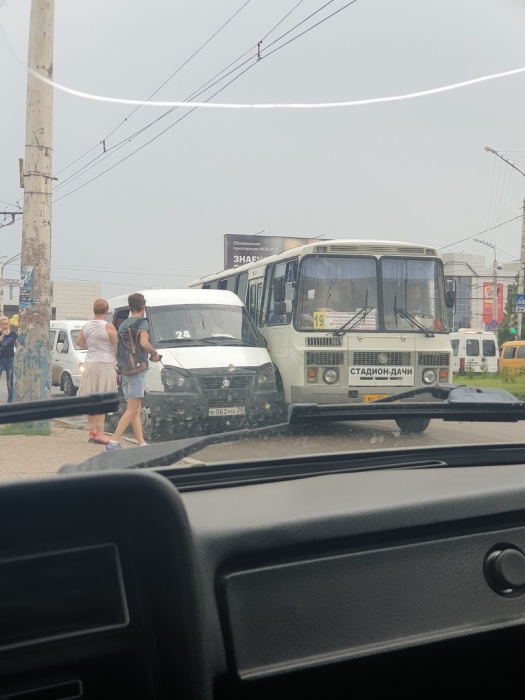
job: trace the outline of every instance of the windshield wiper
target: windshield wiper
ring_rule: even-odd
[[[368,290],[366,290],[363,308],[361,309],[344,324],[339,329],[335,330],[332,334],[334,336],[341,336],[353,329],[357,324],[364,320],[369,313],[374,310],[373,306],[367,306]]]
[[[185,344],[183,343],[192,344],[207,344],[205,345],[213,344],[214,339],[210,338],[172,338],[168,339],[164,339],[157,341],[157,345],[164,344],[174,344],[172,343],[181,344]]]
[[[218,335],[216,336],[212,336],[205,339],[215,341],[219,344],[224,345],[230,345],[235,346],[240,345],[257,346],[260,344],[256,341],[250,341],[241,339],[230,335],[226,335],[222,336]]]
[[[371,306],[366,306],[357,312],[343,326],[336,330],[331,334],[334,336],[341,336],[353,329],[357,325],[366,318],[369,313],[375,309]]]
[[[373,402],[360,404],[293,404],[289,406],[287,423],[260,428],[234,431],[200,437],[181,439],[134,449],[105,452],[78,465],[65,465],[59,469],[59,473],[71,473],[118,469],[137,469],[170,466],[188,456],[210,445],[264,436],[273,437],[292,434],[295,427],[336,421],[391,420],[399,417],[441,419],[445,421],[494,422],[516,422],[525,419],[525,404],[505,390],[458,385],[441,385],[436,387],[422,387],[402,392]],[[426,393],[431,394],[434,402],[402,402]]]
[[[397,324],[397,318],[398,314],[402,318],[409,321],[420,330],[424,332],[427,337],[435,337],[434,333],[433,333],[420,322],[411,314],[405,309],[397,306],[397,294],[395,297],[393,310],[396,317],[396,326]]]

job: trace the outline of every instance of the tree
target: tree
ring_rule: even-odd
[[[498,339],[500,346],[504,341],[513,340],[517,338],[517,324],[518,320],[516,311],[515,310],[515,304],[517,289],[517,285],[509,285],[507,293],[507,297],[505,305],[505,314],[498,330]]]

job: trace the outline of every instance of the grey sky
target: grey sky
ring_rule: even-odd
[[[319,111],[243,112],[196,110],[152,143],[80,190],[57,200],[150,140],[188,111],[177,110],[67,185],[63,181],[103,151],[99,144],[134,108],[93,102],[54,91],[54,173],[58,176],[53,213],[52,277],[101,281],[104,297],[153,286],[182,286],[202,275],[222,268],[224,233],[252,234],[262,230],[268,235],[385,238],[424,242],[442,248],[520,214],[525,191],[525,178],[484,150],[488,144],[525,168],[525,145],[523,137],[525,78],[525,74],[430,97],[396,103]],[[357,0],[353,5],[257,64],[214,99],[221,102],[327,102],[408,93],[525,66],[523,43],[525,8],[522,0]],[[148,4],[120,0],[56,1],[54,79],[81,91],[116,97],[147,98],[247,0],[156,1]],[[264,37],[299,0],[252,0],[155,98],[176,101],[189,95]],[[0,95],[0,210],[20,199],[18,158],[23,156],[26,74],[0,35],[1,90]],[[0,24],[14,53],[26,63],[30,0],[0,0]],[[519,256],[521,221],[515,221],[483,237],[498,246],[498,258],[504,263]],[[109,149],[162,115],[166,109],[142,107],[105,142]],[[261,45],[265,47],[324,4],[318,0],[305,0]],[[20,252],[20,224],[0,229],[0,256]],[[272,49],[347,3],[335,0],[325,10],[267,50]],[[481,253],[492,259],[489,248],[470,242],[450,248]],[[59,172],[93,146],[91,153],[64,172]],[[5,275],[17,276],[16,264]]]

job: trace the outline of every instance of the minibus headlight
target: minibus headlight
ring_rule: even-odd
[[[85,367],[84,363],[80,363],[79,366],[79,370],[81,374],[84,373],[85,369]]]
[[[259,371],[258,382],[259,387],[264,386],[275,385],[275,372],[272,364],[267,364],[262,366]]]
[[[166,389],[172,390],[186,387],[188,383],[187,380],[181,373],[174,369],[164,367],[161,371],[161,378],[162,382]]]

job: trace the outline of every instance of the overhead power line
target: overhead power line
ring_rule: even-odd
[[[200,105],[209,103],[214,97],[225,89],[252,68],[262,59],[270,55],[304,35],[340,12],[354,4],[358,0],[351,0],[345,5],[296,36],[291,38],[280,47],[277,47],[270,52],[252,58],[245,62],[255,61],[209,97],[202,103],[197,104],[191,109],[170,125],[164,129],[148,141],[140,146],[120,160],[85,182],[72,190],[54,200],[55,203],[81,189],[113,169],[144,148],[149,145],[197,109]],[[265,50],[266,51],[277,42],[301,25],[320,11],[335,1],[330,0],[324,6],[310,15],[271,43]],[[166,113],[152,122],[152,124],[163,118],[177,107],[174,107]],[[69,181],[77,178],[80,174],[71,177]],[[219,82],[226,78],[227,74],[216,82]],[[239,69],[244,64],[240,64],[233,72]],[[61,190],[60,186],[55,188],[55,192]],[[141,130],[142,133],[151,124]],[[91,166],[84,171],[88,170],[95,166]],[[211,85],[205,89],[210,89]]]

